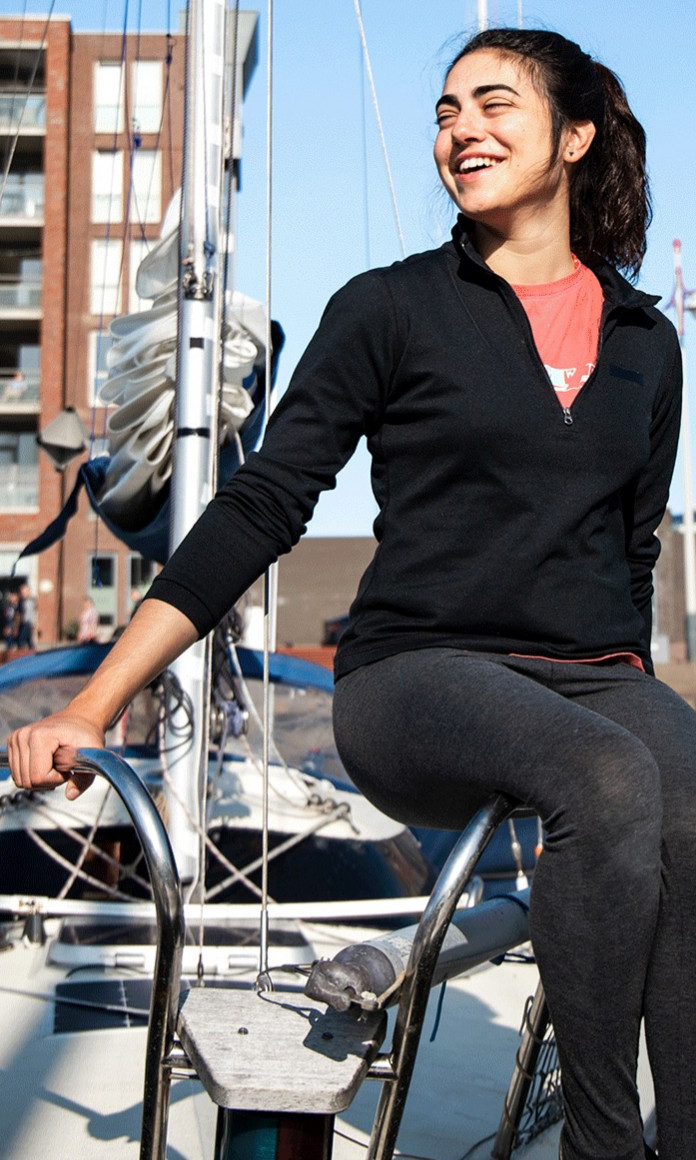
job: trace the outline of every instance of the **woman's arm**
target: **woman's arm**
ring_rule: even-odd
[[[672,324],[665,324],[669,326],[665,362],[650,431],[651,451],[647,465],[636,482],[632,495],[628,498],[630,508],[625,517],[629,522],[628,529],[627,558],[631,574],[631,595],[634,604],[643,617],[645,646],[649,654],[652,619],[653,571],[661,547],[655,533],[665,513],[677,449],[680,430],[682,371],[681,350]]]
[[[77,697],[62,712],[14,732],[8,742],[11,771],[17,786],[52,789],[68,780],[67,797],[74,798],[85,788],[84,779],[69,778],[69,758],[60,747],[102,747],[106,730],[135,694],[199,637],[206,635],[274,559],[291,549],[304,530],[320,492],[334,485],[336,474],[352,454],[362,434],[374,429],[382,410],[393,365],[396,329],[391,298],[378,275],[368,274],[354,279],[329,302],[320,327],[269,423],[263,445],[220,491],[174,553],[113,650]]]
[[[8,754],[12,776],[17,786],[27,789],[52,789],[67,782],[66,797],[75,798],[94,780],[89,775],[69,776],[69,762],[57,752],[61,747],[78,748],[103,747],[106,731],[134,696],[198,638],[198,632],[189,619],[174,607],[155,599],[145,600],[111,651],[84,687],[63,711],[13,732],[8,739]]]

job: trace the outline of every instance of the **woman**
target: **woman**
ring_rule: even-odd
[[[67,779],[67,796],[77,797],[85,782],[69,774],[60,745],[100,745],[105,728],[137,690],[218,619],[270,562],[297,541],[317,499],[366,433],[372,454],[379,548],[358,592],[336,661],[335,726],[340,753],[356,782],[374,802],[406,822],[460,828],[483,797],[498,789],[539,811],[548,837],[534,879],[532,933],[561,1053],[566,1108],[562,1160],[640,1160],[645,1155],[635,1082],[639,1023],[644,1013],[656,1087],[661,1160],[691,1160],[696,1152],[696,1027],[691,970],[696,953],[693,754],[696,747],[696,715],[652,674],[650,655],[651,574],[659,548],[654,534],[665,509],[679,426],[680,354],[673,327],[609,262],[635,273],[643,255],[649,213],[642,132],[614,75],[555,33],[494,30],[477,35],[454,61],[437,104],[436,166],[460,213],[450,244],[359,277],[334,297],[269,428],[263,447],[221,492],[162,573],[109,659],[65,712],[13,734],[8,747],[17,785],[54,787]]]

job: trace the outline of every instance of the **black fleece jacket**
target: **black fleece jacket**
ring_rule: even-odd
[[[372,484],[380,510],[374,526],[378,549],[361,582],[336,657],[337,677],[363,664],[403,650],[436,645],[573,660],[632,650],[649,666],[652,572],[660,547],[654,533],[665,510],[676,451],[680,417],[681,359],[675,328],[654,306],[658,299],[639,292],[605,263],[594,267],[605,295],[598,365],[567,415],[563,412],[537,352],[525,313],[512,288],[484,264],[459,222],[445,246],[356,277],[331,299],[320,324],[269,424],[263,446],[220,491],[148,593],[177,607],[205,634],[268,565],[298,541],[322,489],[330,488],[364,433],[372,456]]]

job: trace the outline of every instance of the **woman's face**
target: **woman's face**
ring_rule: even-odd
[[[468,217],[502,233],[513,229],[520,214],[529,215],[530,209],[537,223],[539,214],[560,209],[567,211],[568,191],[563,162],[564,144],[562,140],[558,159],[551,164],[552,148],[551,117],[547,101],[534,86],[525,67],[494,50],[480,50],[464,57],[455,64],[447,76],[443,93],[436,106],[439,129],[434,148],[435,160],[444,186],[461,211]]]

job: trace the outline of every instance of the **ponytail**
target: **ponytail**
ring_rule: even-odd
[[[645,132],[630,109],[621,81],[610,69],[595,61],[576,44],[553,32],[502,28],[483,31],[472,38],[459,53],[450,67],[465,55],[488,48],[522,60],[549,103],[552,126],[552,164],[558,157],[563,129],[575,121],[593,121],[597,135],[585,156],[572,166],[570,177],[570,216],[571,248],[586,265],[603,258],[630,274],[637,275],[645,253],[647,229],[652,216],[645,158]]]

